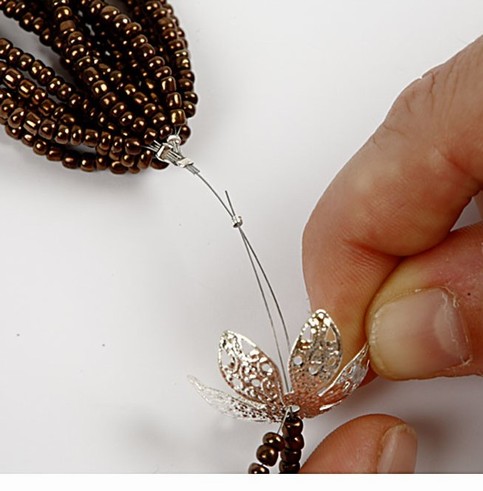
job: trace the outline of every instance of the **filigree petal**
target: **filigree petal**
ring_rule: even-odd
[[[258,422],[278,422],[283,418],[283,414],[274,414],[268,411],[265,404],[257,403],[239,397],[235,397],[216,389],[206,386],[194,377],[189,377],[189,380],[203,398],[207,402],[213,407],[222,413],[238,419],[248,420]]]
[[[367,342],[356,356],[344,367],[331,385],[320,393],[319,398],[321,411],[327,406],[332,406],[339,403],[351,394],[363,381],[368,371],[369,365],[369,348]]]
[[[317,310],[307,321],[301,331],[292,350],[289,362],[289,371],[293,389],[299,399],[304,400],[304,395],[311,396],[318,393],[330,383],[339,369],[342,357],[340,334],[338,329],[329,315],[324,310]]]
[[[278,413],[283,410],[283,392],[282,383],[279,371],[274,362],[257,346],[251,340],[244,336],[230,331],[225,331],[220,338],[218,357],[218,364],[223,377],[233,390],[245,398],[256,403],[264,404],[271,408],[271,412]]]
[[[341,402],[347,397],[361,384],[367,373],[369,361],[368,352],[368,347],[366,344],[361,350],[340,372],[331,385],[323,389],[319,393],[307,392],[292,392],[286,395],[284,399],[286,405],[295,405],[300,407],[299,413],[302,418],[309,418],[317,416],[327,411]]]

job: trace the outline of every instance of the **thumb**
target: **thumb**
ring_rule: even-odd
[[[481,327],[483,316],[483,248],[483,221],[473,226],[453,232],[442,242],[431,250],[404,260],[384,282],[369,310],[366,323],[371,353],[371,367],[383,377],[395,379],[426,378],[442,375],[462,375],[483,373],[483,331]]]
[[[389,415],[375,414],[360,417],[348,422],[337,429],[326,438],[312,454],[302,468],[301,473],[413,473],[416,461],[417,441],[415,431],[399,419]]]

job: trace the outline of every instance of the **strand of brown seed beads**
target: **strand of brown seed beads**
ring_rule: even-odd
[[[250,464],[248,471],[249,474],[270,474],[269,468],[275,465],[280,455],[279,471],[281,474],[296,473],[300,470],[301,453],[304,446],[304,441],[302,433],[303,427],[303,420],[294,413],[289,413],[282,424],[282,434],[271,432],[266,433],[263,438],[263,443],[257,448],[256,455],[259,462]]]
[[[198,98],[193,90],[194,76],[191,67],[186,39],[172,8],[165,0],[124,0],[125,12],[101,0],[48,0],[33,2],[18,0],[0,0],[0,9],[7,17],[15,19],[23,29],[37,35],[42,43],[58,54],[73,81],[67,81],[53,69],[4,38],[0,38],[0,120],[9,136],[22,142],[51,161],[61,161],[66,168],[89,171],[110,169],[114,174],[136,173],[149,167],[164,168],[167,164],[155,159],[150,147],[155,142],[163,142],[171,135],[178,135],[184,144],[191,133],[186,120],[194,115]],[[304,445],[302,420],[290,412],[282,426],[281,433],[266,433],[256,453],[259,463],[250,464],[248,473],[265,475],[280,457],[279,473],[296,473],[300,468],[301,451]]]
[[[36,154],[45,156],[52,161],[60,161],[67,168],[89,171],[110,169],[115,174],[136,173],[148,167],[162,168],[167,165],[153,158],[153,151],[147,148],[156,141],[162,142],[170,135],[178,134],[184,144],[190,133],[186,120],[194,115],[198,98],[193,90],[194,76],[191,67],[186,39],[172,8],[165,0],[124,0],[122,10],[101,0],[46,0],[42,1],[0,0],[0,9],[6,16],[17,21],[22,28],[37,35],[42,43],[58,54],[73,81],[67,81],[52,68],[15,46],[7,39],[0,39],[0,119],[8,135],[31,147]]]

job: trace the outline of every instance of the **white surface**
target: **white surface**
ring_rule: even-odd
[[[0,195],[0,401],[0,472],[204,473],[244,472],[267,426],[241,422],[219,416],[198,397],[185,378],[194,373],[209,385],[225,388],[216,368],[216,348],[220,332],[227,328],[246,334],[273,353],[263,310],[240,242],[218,204],[195,179],[181,170],[149,171],[136,176],[72,172],[38,157],[2,133]],[[481,34],[483,4],[476,0],[339,1],[335,2],[256,0],[172,0],[189,38],[200,101],[187,151],[219,189],[228,189],[277,291],[294,338],[307,316],[308,306],[301,270],[300,243],[304,223],[317,199],[337,171],[374,130],[401,89],[432,66],[445,60]],[[327,432],[357,415],[373,412],[393,413],[414,425],[420,436],[418,472],[480,472],[483,443],[481,379],[471,378],[401,383],[374,382],[334,411],[307,423],[308,453]],[[2,17],[1,33],[35,52],[36,40]]]

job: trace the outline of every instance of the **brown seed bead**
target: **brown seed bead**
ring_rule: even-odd
[[[143,140],[143,144],[147,146],[152,145],[156,139],[158,134],[154,129],[150,128],[148,128],[145,132],[142,139]]]
[[[50,161],[61,161],[64,153],[61,147],[57,146],[50,146],[46,154],[47,159]]]
[[[300,450],[304,448],[304,440],[302,435],[298,435],[293,437],[289,437],[285,439],[286,443],[286,448],[293,450]]]
[[[182,105],[183,101],[181,96],[178,92],[174,92],[166,95],[166,102],[169,109],[178,109],[182,107]]]
[[[8,125],[13,129],[17,129],[21,127],[23,123],[26,113],[26,111],[22,108],[18,107],[11,113],[8,119]]]
[[[293,474],[298,473],[300,469],[300,464],[298,463],[289,463],[282,461],[279,464],[279,470],[281,474],[287,474],[285,473]]]
[[[128,168],[129,168],[135,165],[137,161],[136,157],[132,155],[124,154],[123,154],[120,161],[122,165],[123,165]]]
[[[132,129],[135,133],[139,134],[143,134],[145,131],[147,127],[147,123],[145,119],[143,118],[136,118],[133,124],[132,125]]]
[[[39,135],[43,138],[47,140],[51,140],[53,138],[56,128],[56,123],[53,121],[49,119],[44,119],[46,120],[43,120],[39,127]]]
[[[4,57],[6,53],[12,48],[12,44],[8,39],[2,38],[0,40],[0,56]]]
[[[96,147],[96,153],[102,156],[106,155],[110,152],[109,151],[111,145],[112,137],[110,133],[106,132],[102,132],[100,136],[98,145]]]
[[[118,102],[118,98],[114,92],[109,92],[103,96],[100,100],[100,106],[105,110],[107,110],[112,107]]]
[[[81,145],[83,141],[84,137],[84,132],[83,128],[78,125],[73,125],[71,129],[70,136],[70,143],[75,146]]]
[[[29,147],[33,147],[34,144],[36,140],[34,135],[28,133],[24,133],[21,139],[22,143]]]
[[[93,84],[91,88],[92,93],[95,98],[99,98],[106,94],[108,91],[108,87],[106,83],[102,80],[99,80]]]
[[[283,449],[281,453],[281,459],[287,463],[296,463],[300,462],[302,452],[300,451],[302,450]]]
[[[295,416],[289,417],[285,421],[282,429],[282,433],[284,437],[293,437],[302,434],[303,428],[303,422],[301,418]]]
[[[273,466],[276,462],[278,458],[279,452],[274,448],[268,445],[264,444],[258,447],[256,454],[258,460],[263,464],[269,466]]]
[[[29,133],[33,135],[36,135],[39,129],[42,120],[41,119],[38,115],[32,112],[28,112],[25,117],[23,124],[23,128]]]
[[[142,149],[140,140],[137,138],[127,138],[125,142],[125,150],[128,155],[134,155],[132,156],[138,155],[141,153]]]
[[[92,172],[96,170],[96,166],[95,159],[91,157],[83,157],[80,161],[80,169],[86,172]]]
[[[183,110],[184,110],[187,117],[190,118],[194,116],[196,112],[196,107],[193,103],[188,101],[184,101],[183,104]]]
[[[96,130],[88,128],[89,129],[85,129],[84,139],[83,144],[91,148],[95,148],[99,141],[99,134]]]
[[[19,84],[23,78],[20,71],[17,70],[12,68],[8,68],[3,76],[3,81],[7,87],[13,90],[17,89],[17,88]]]
[[[11,128],[9,125],[5,126],[5,131],[9,137],[19,140],[22,136],[22,132],[20,128]]]
[[[128,169],[124,166],[122,165],[120,161],[113,161],[111,164],[110,169],[113,174],[116,174],[121,175],[126,173]]]
[[[178,133],[182,141],[182,143],[185,143],[188,139],[191,134],[191,130],[188,125],[184,125],[179,129],[179,133]]]
[[[47,142],[41,139],[37,139],[34,144],[33,147],[33,151],[38,155],[43,155],[47,154],[48,146]]]
[[[178,80],[178,84],[179,88],[183,91],[192,91],[194,86],[193,82],[190,80],[186,78],[182,78]]]
[[[191,82],[195,82],[195,76],[193,71],[185,69],[187,70],[180,70],[179,73],[180,77],[185,78],[191,81]]]
[[[159,161],[159,160],[152,158],[151,163],[151,168],[159,170],[164,169],[169,166],[168,165],[167,163]]]
[[[197,104],[198,102],[198,97],[196,93],[195,92],[187,91],[189,92],[185,92],[183,96],[184,100],[186,100],[193,103],[193,104]]]
[[[29,67],[30,67],[34,60],[33,56],[27,53],[23,53],[25,54],[22,54],[17,64],[18,68],[23,71],[27,71]]]
[[[248,473],[251,474],[269,474],[270,472],[268,468],[258,463],[253,463],[249,466]]]
[[[143,152],[140,156],[138,160],[138,164],[139,168],[144,169],[148,168],[151,164],[153,159],[153,154],[152,152],[147,150]]]
[[[79,167],[80,161],[80,157],[72,152],[67,152],[64,156],[62,160],[62,163],[64,167],[71,169],[76,169]]]
[[[170,112],[170,119],[172,124],[176,126],[180,126],[186,123],[186,116],[183,109],[177,109]]]
[[[170,93],[175,91],[176,89],[176,81],[173,76],[169,76],[162,79],[161,80],[160,85],[160,89],[162,93]]]
[[[8,98],[2,102],[2,103],[0,107],[0,117],[3,119],[8,119],[9,116],[13,111],[16,107],[15,103],[12,99]]]
[[[56,107],[56,105],[53,101],[49,99],[45,99],[40,105],[39,110],[42,115],[46,117],[48,117],[52,115]]]
[[[263,443],[274,448],[278,451],[282,451],[285,447],[285,442],[283,438],[278,434],[273,432],[269,432],[264,435],[263,439]]]
[[[110,161],[109,161],[108,157],[102,156],[97,156],[95,160],[96,169],[99,170],[104,170],[108,168],[109,164]]]
[[[30,98],[33,94],[36,87],[34,83],[29,80],[25,79],[23,79],[20,83],[18,87],[18,94],[22,97],[26,99]]]
[[[61,124],[56,131],[54,138],[54,141],[60,145],[65,145],[69,143],[70,139],[70,128],[66,125]]]
[[[167,120],[167,117],[161,112],[157,113],[151,117],[151,122],[154,127],[155,128],[159,128],[165,124],[166,124]]]

